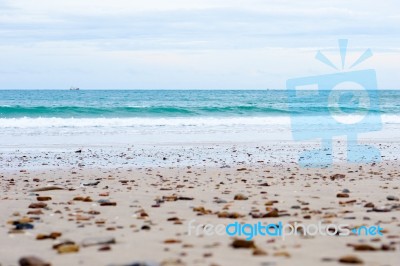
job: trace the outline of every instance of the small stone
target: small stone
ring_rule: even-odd
[[[92,182],[88,181],[89,182],[83,182],[82,185],[85,186],[95,186],[99,184],[100,182],[101,181],[96,181]]]
[[[198,206],[200,207],[195,207],[194,206],[193,211],[204,215],[206,214],[210,214],[213,212],[210,210],[206,209],[202,206]]]
[[[234,196],[234,200],[248,200],[248,197],[242,194],[238,194]]]
[[[375,212],[390,212],[391,210],[392,209],[382,206],[380,207],[374,207],[373,210]]]
[[[391,195],[389,195],[388,197],[387,195],[387,200],[392,201],[399,201],[399,198]]]
[[[242,239],[236,239],[232,242],[231,246],[236,249],[241,248],[248,249],[252,248],[256,248],[254,241],[250,241]]]
[[[56,239],[62,235],[62,233],[60,232],[53,232],[48,235],[42,234],[38,234],[36,237],[37,240],[52,239]]]
[[[147,261],[133,261],[135,262],[131,262],[123,265],[136,266],[160,266],[160,264],[155,262]],[[162,266],[167,266],[163,264]]]
[[[19,261],[19,265],[22,266],[50,266],[51,264],[46,262],[39,258],[34,256],[28,256],[26,257],[22,257]]]
[[[345,175],[343,174],[337,174],[333,175],[329,178],[333,181],[337,179],[341,179],[345,178]]]
[[[67,245],[62,245],[57,248],[58,253],[61,254],[70,253],[74,253],[79,252],[79,247],[78,245],[70,244],[65,244]]]
[[[218,198],[218,200],[217,198],[214,202],[218,204],[223,204],[227,203],[227,201],[223,199]]]
[[[350,190],[348,189],[343,189],[342,192],[345,193],[350,193]]]
[[[28,215],[40,215],[45,214],[39,209],[35,210],[32,210],[27,212]]]
[[[16,224],[15,227],[16,230],[27,230],[34,229],[34,225],[29,223],[18,223],[20,224]]]
[[[226,218],[235,219],[240,218],[245,216],[243,215],[242,215],[236,212],[228,213],[230,212],[222,212],[218,213],[218,218]]]
[[[65,240],[63,241],[53,245],[52,247],[53,249],[57,249],[62,246],[65,245],[75,245],[75,242],[69,240]]]
[[[265,251],[261,249],[257,248],[255,250],[254,248],[253,255],[256,256],[265,256],[269,254]]]
[[[371,202],[367,203],[363,206],[366,208],[373,208],[376,206]]]
[[[33,209],[38,208],[43,208],[47,207],[47,204],[43,202],[40,202],[36,203],[31,203],[28,208],[35,208]]]
[[[192,197],[180,196],[176,199],[179,200],[194,200],[194,198]]]
[[[113,237],[95,237],[91,238],[87,238],[82,241],[82,245],[83,247],[87,247],[97,245],[104,245],[115,244],[116,242],[115,238]]]
[[[337,196],[337,198],[348,198],[349,196],[349,194],[345,193],[339,193],[335,196]]]
[[[268,201],[263,205],[268,206],[272,206],[276,203],[278,203],[278,201],[274,200],[270,200],[272,201]]]
[[[367,244],[355,244],[357,245],[352,245],[353,249],[356,251],[374,251],[378,250],[378,249],[374,247]]]
[[[176,239],[167,239],[163,242],[166,244],[172,244],[181,243],[181,241]]]
[[[47,201],[52,200],[52,198],[48,196],[38,196],[37,199],[39,201]]]
[[[273,210],[263,215],[263,218],[270,218],[268,217],[274,218],[279,217],[279,214],[277,209],[273,209]]]
[[[98,249],[98,251],[110,251],[111,249],[111,247],[107,245],[108,246],[103,246]]]
[[[79,197],[74,197],[73,200],[76,201],[90,202],[94,201],[90,198],[90,196],[85,197],[77,196]]]
[[[288,252],[284,251],[279,251],[281,252],[275,252],[273,255],[277,257],[283,257],[290,258],[291,256]]]
[[[115,206],[118,204],[115,202],[104,202],[100,203],[100,206]]]
[[[349,256],[344,256],[340,258],[339,257],[339,261],[340,263],[349,264],[362,264],[363,262],[362,260],[357,257],[352,255],[347,255]]]
[[[48,186],[46,187],[42,187],[30,190],[30,192],[40,192],[54,190],[64,190],[64,188],[56,186]]]
[[[173,201],[177,201],[178,199],[179,198],[175,195],[171,195],[173,196],[163,196],[163,200],[166,201],[170,202]]]

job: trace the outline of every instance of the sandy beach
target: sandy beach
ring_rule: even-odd
[[[375,265],[398,265],[400,261],[399,180],[400,164],[395,160],[365,165],[336,164],[326,169],[299,168],[294,157],[277,163],[268,155],[265,160],[259,159],[271,148],[267,146],[225,145],[219,149],[231,151],[223,156],[204,152],[217,148],[209,145],[188,148],[176,147],[180,154],[167,146],[164,153],[158,149],[138,149],[134,147],[111,151],[85,148],[80,150],[70,149],[27,153],[16,150],[2,153],[0,221],[0,262],[2,266],[19,264],[21,258],[26,258],[22,265],[35,265],[32,256],[52,265],[289,265],[344,265],[348,264]],[[348,229],[380,225],[383,235],[358,235],[351,233],[347,236],[313,235],[267,236],[258,235],[246,242],[246,236],[208,235],[200,224],[225,225],[236,222],[271,224],[281,222],[285,224],[345,224]],[[139,157],[153,156],[147,164]],[[114,157],[119,157],[118,165]]]

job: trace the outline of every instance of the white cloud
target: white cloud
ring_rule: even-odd
[[[0,74],[1,88],[56,88],[68,86],[69,79],[78,79],[80,86],[95,88],[101,86],[118,88],[203,87],[281,87],[287,77],[295,74],[296,70],[317,73],[318,69],[312,64],[314,50],[321,49],[331,50],[336,48],[336,38],[350,38],[349,46],[358,50],[371,47],[377,56],[381,53],[389,54],[394,58],[398,58],[400,38],[400,15],[400,3],[393,0],[386,0],[384,5],[378,1],[345,0],[329,1],[249,0],[245,1],[211,0],[151,0],[143,1],[121,0],[84,0],[57,1],[45,0],[12,0],[0,2],[0,58]],[[395,63],[386,65],[380,64],[386,73],[394,73]],[[392,77],[390,82],[399,79]]]

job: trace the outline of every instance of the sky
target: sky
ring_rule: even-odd
[[[285,89],[287,80],[292,78],[335,73],[339,72],[314,59],[319,49],[335,64],[341,64],[337,41],[344,38],[349,40],[346,66],[350,66],[366,49],[371,48],[374,56],[352,70],[373,69],[377,71],[378,87],[382,89],[400,89],[400,2],[396,0],[337,0],[333,1],[323,0],[244,0],[148,0],[144,1],[128,0],[0,0],[0,89],[67,89],[71,86],[77,86],[83,89]]]

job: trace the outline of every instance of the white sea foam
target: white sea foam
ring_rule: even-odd
[[[261,126],[265,125],[276,126],[284,126],[290,124],[290,116],[275,116],[273,117],[220,117],[222,118],[204,117],[176,118],[31,118],[27,117],[21,118],[0,118],[0,128],[86,128],[94,127],[98,128],[119,127],[150,127],[171,126],[175,127],[184,126],[203,127],[226,126]],[[382,120],[383,124],[400,124],[400,115],[383,115]],[[323,117],[305,117],[304,121],[319,123]],[[353,117],[349,116],[345,118],[351,121]]]
[[[90,127],[120,127],[173,126],[220,126],[251,125],[284,125],[289,123],[289,117],[246,117],[204,118],[29,118],[26,117],[22,118],[4,118],[0,119],[0,128],[53,128],[58,127],[62,128],[67,127],[77,128]]]

